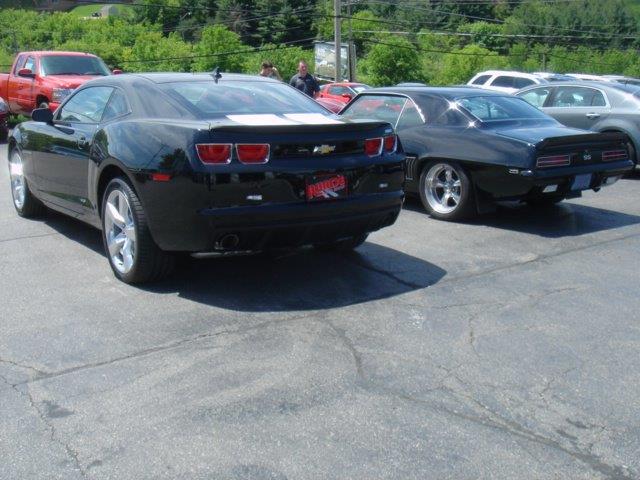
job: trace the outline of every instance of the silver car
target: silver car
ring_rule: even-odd
[[[601,132],[621,132],[627,134],[630,139],[629,148],[630,156],[637,165],[640,151],[640,87],[611,83],[577,81],[558,84],[537,85],[520,90],[514,94],[522,98],[565,125],[571,127]]]

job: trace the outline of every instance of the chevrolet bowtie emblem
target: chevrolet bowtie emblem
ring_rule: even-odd
[[[320,146],[315,146],[313,150],[313,154],[320,154],[325,155],[330,153],[334,151],[336,147],[337,146],[331,145],[318,145]]]
[[[582,157],[584,162],[585,161],[589,161],[593,158],[592,157],[591,153],[587,150],[588,151],[584,151]]]

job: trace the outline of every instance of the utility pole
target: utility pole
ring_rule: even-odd
[[[352,16],[351,9],[351,2],[352,1],[348,0],[347,6],[348,28],[349,26],[348,36],[349,34],[348,45],[348,78],[349,82],[355,82],[355,47],[353,43],[353,36],[351,20]]]
[[[334,37],[335,45],[335,75],[334,77],[336,82],[341,82],[341,33],[341,0],[334,0],[334,29],[335,39]]]

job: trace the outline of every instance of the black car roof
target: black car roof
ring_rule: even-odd
[[[510,96],[506,93],[487,90],[471,87],[439,87],[417,86],[403,86],[401,87],[384,87],[367,90],[359,95],[364,95],[372,93],[395,93],[410,96],[430,94],[453,100],[462,96]]]
[[[109,76],[94,80],[90,83],[95,84],[101,81],[106,81],[113,84],[129,84],[142,78],[157,84],[176,82],[200,82],[209,80],[214,81],[213,72],[185,73],[167,73],[129,73]],[[246,81],[272,83],[282,83],[277,80],[257,75],[252,75],[220,72],[219,82],[223,83],[231,81]]]

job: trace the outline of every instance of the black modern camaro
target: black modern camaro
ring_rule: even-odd
[[[418,193],[427,211],[436,218],[457,220],[491,208],[494,200],[523,200],[533,204],[549,205],[567,198],[580,196],[582,191],[612,184],[633,166],[628,154],[628,138],[620,133],[596,133],[565,127],[521,99],[504,94],[471,88],[392,87],[369,90],[358,95],[340,114],[347,119],[373,118],[390,122],[394,127],[407,157],[406,193]]]
[[[361,244],[370,232],[392,224],[398,216],[403,200],[404,156],[399,150],[393,130],[387,121],[344,120],[334,116],[300,92],[281,82],[249,76],[225,74],[143,74],[112,76],[86,83],[65,101],[53,115],[46,109],[34,111],[33,120],[18,125],[9,142],[9,163],[14,204],[20,216],[38,215],[45,205],[101,228],[107,256],[117,278],[130,283],[157,280],[171,271],[174,251],[196,253],[254,251],[312,244],[321,248],[352,249]]]

